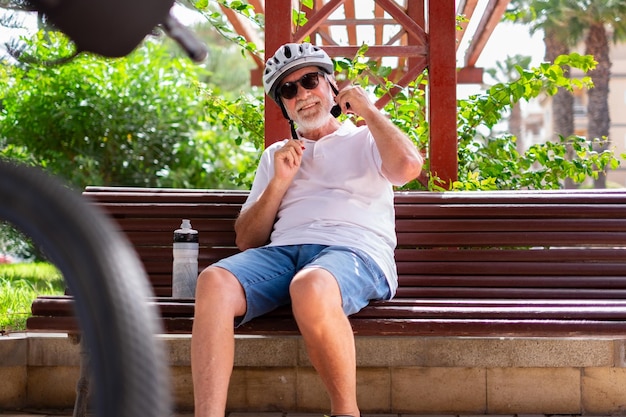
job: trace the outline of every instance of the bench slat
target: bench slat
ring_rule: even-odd
[[[361,312],[350,317],[355,333],[376,335],[489,336],[528,336],[623,335],[626,331],[626,190],[535,190],[531,191],[465,192],[395,192],[397,247],[395,252],[399,275],[399,287],[395,300],[372,303]],[[150,300],[159,306],[167,332],[189,333],[193,320],[194,301],[168,298],[171,294],[172,234],[183,218],[189,218],[200,234],[199,268],[204,268],[219,259],[237,252],[233,225],[248,194],[243,191],[166,189],[125,187],[87,187],[83,194],[113,218],[132,243],[144,265],[157,298]],[[26,324],[30,330],[77,330],[70,297],[42,297],[32,303],[33,315]],[[282,308],[238,328],[237,333],[264,334],[297,334],[297,327],[288,308]]]
[[[482,288],[473,286],[471,287],[399,287],[396,294],[395,298],[405,298],[409,299],[417,297],[439,298],[446,299],[467,298],[471,297],[480,299],[499,298],[506,298],[527,300],[536,298],[555,299],[575,299],[579,300],[588,299],[622,299],[626,298],[626,291],[618,289],[603,289],[557,288]]]
[[[515,302],[507,300],[484,302],[469,300],[459,302],[431,302],[427,300],[417,300],[410,302],[376,302],[350,318],[356,334],[369,334],[374,331],[372,325],[378,326],[378,331],[370,334],[404,335],[430,335],[435,325],[439,328],[438,332],[454,332],[457,336],[460,326],[465,326],[462,335],[485,335],[494,334],[492,324],[503,328],[495,334],[544,334],[548,335],[599,334],[620,334],[626,325],[626,302],[608,302],[566,303],[561,301],[537,300],[533,303],[524,303],[522,299]],[[73,300],[69,297],[49,297],[38,299],[34,306],[34,313],[40,308],[56,313],[53,321],[41,317],[29,318],[29,329],[56,330],[60,327],[77,332],[78,328],[72,313]],[[298,334],[297,327],[288,308],[281,308],[246,324],[237,330],[238,333],[259,334],[268,332],[282,334]],[[164,325],[168,331],[188,333],[191,329],[193,312],[193,302],[186,300],[164,300],[156,299],[151,301],[158,306],[164,316]],[[380,332],[381,324],[385,330]]]
[[[509,219],[474,219],[470,218],[456,219],[405,219],[397,218],[396,223],[396,228],[400,233],[411,232],[483,232],[487,230],[494,232],[536,232],[540,233],[545,232],[597,231],[604,232],[609,230],[622,232],[626,231],[626,226],[622,218],[586,218],[582,219],[560,218],[543,219],[529,218],[522,222]],[[420,210],[416,206],[414,210]]]

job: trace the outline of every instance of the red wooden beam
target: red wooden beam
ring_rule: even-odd
[[[265,14],[265,12],[264,1],[258,0],[248,0],[249,4],[252,5],[256,13]]]
[[[266,19],[265,36],[265,59],[270,58],[279,47],[286,43],[293,42],[292,33],[292,15],[291,2],[283,0],[265,0]],[[288,124],[277,104],[265,95],[265,145],[266,147],[277,141],[282,140],[291,136],[290,129]]]
[[[374,19],[382,23],[380,24],[374,24],[375,34],[375,42],[378,46],[383,44],[384,18],[384,10],[379,4],[375,3],[374,12]]]
[[[457,50],[466,34],[466,30],[469,23],[477,6],[478,0],[460,0],[458,5],[457,14],[465,16],[467,21],[460,23],[461,29],[456,31],[457,46]]]
[[[332,38],[329,26],[330,26],[330,19],[326,19],[326,21],[319,25],[316,30],[311,33],[310,37],[314,40],[316,36],[320,36],[319,46],[327,45],[338,45]],[[322,0],[313,0],[313,7],[309,8],[303,5],[302,4],[302,9],[306,14],[308,20],[310,20],[315,14],[317,10],[321,9],[323,6]]]
[[[457,75],[457,84],[483,84],[483,72],[484,72],[483,68],[473,67],[463,67],[458,70]]]
[[[220,7],[222,11],[227,17],[234,29],[237,33],[245,38],[247,42],[252,42],[257,45],[261,45],[261,40],[256,31],[249,25],[243,22],[240,18],[238,14],[228,7],[227,7],[220,3]],[[258,68],[263,68],[264,64],[262,59],[256,55],[250,54]]]
[[[427,45],[428,41],[427,37],[423,28],[418,25],[405,11],[401,9],[395,1],[391,0],[375,0],[377,4],[384,8],[406,31],[417,38],[422,45]]]
[[[427,47],[422,45],[412,46],[389,46],[373,45],[368,47],[368,49],[365,54],[367,56],[373,58],[396,56],[409,57],[424,57],[427,53]],[[324,49],[331,57],[345,57],[352,58],[360,48],[360,46],[325,46]]]
[[[468,48],[465,59],[465,66],[474,67],[493,31],[502,18],[510,1],[511,0],[490,0],[479,23],[472,41]]]
[[[430,42],[429,51],[429,115],[430,137],[429,159],[430,163],[430,175],[440,179],[439,185],[449,189],[452,181],[456,181],[458,173],[456,102],[456,69],[455,0],[428,0],[428,30]]]
[[[465,16],[466,21],[458,23],[462,30],[456,30],[456,47],[457,51],[467,33],[467,29],[469,22],[473,17],[478,1],[479,0],[459,0],[457,7],[457,15],[461,15]],[[467,66],[459,69],[457,76],[457,84],[481,84],[483,81],[483,69],[472,66]]]
[[[346,19],[355,19],[356,16],[354,0],[348,0],[344,2],[344,13]],[[356,25],[352,24],[353,25],[346,25],[346,29],[348,37],[348,43],[352,45],[358,45],[357,38],[357,30]]]
[[[343,4],[347,0],[330,0],[312,16],[310,16],[308,22],[297,31],[293,36],[294,42],[300,42],[315,31],[337,8]],[[290,2],[283,0],[284,6],[291,7]],[[268,4],[266,4],[266,8],[269,9]],[[272,1],[274,4],[276,1]],[[266,23],[266,29],[267,27],[267,21]]]
[[[406,73],[402,76],[400,80],[396,82],[397,86],[390,89],[389,93],[384,95],[377,100],[375,104],[379,109],[384,107],[391,99],[394,95],[398,93],[402,88],[407,86],[411,82],[417,78],[422,72],[426,68],[428,60],[427,57],[421,57],[420,59],[413,63]]]

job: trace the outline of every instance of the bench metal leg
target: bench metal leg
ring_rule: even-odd
[[[79,335],[76,335],[76,342],[80,342],[80,373],[76,388],[76,398],[73,413],[73,417],[85,417],[87,413],[90,381],[89,369],[90,367],[88,350],[84,341]]]

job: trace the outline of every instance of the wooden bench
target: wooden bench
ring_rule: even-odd
[[[398,243],[396,258],[399,274],[399,290],[394,300],[374,302],[350,319],[356,335],[447,336],[521,336],[544,337],[594,335],[606,336],[626,334],[626,190],[584,191],[414,192],[395,192],[395,202]],[[218,259],[235,253],[233,223],[248,193],[240,191],[88,187],[83,194],[112,216],[133,244],[146,269],[156,295],[151,301],[159,306],[167,333],[190,333],[192,328],[194,300],[171,299],[172,234],[183,218],[189,218],[200,234],[200,268],[205,267]],[[27,320],[27,331],[79,331],[73,317],[71,296],[40,296],[32,304],[32,317]],[[236,331],[247,334],[298,334],[289,308],[285,307],[250,322]]]

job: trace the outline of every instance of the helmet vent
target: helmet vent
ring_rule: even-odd
[[[327,74],[332,74],[334,70],[334,65],[331,59],[322,48],[306,43],[299,44],[293,43],[289,43],[279,48],[273,57],[267,60],[263,77],[263,83],[265,91],[272,99],[277,100],[276,94],[276,90],[281,80],[288,74],[303,67],[314,66],[318,67]]]

